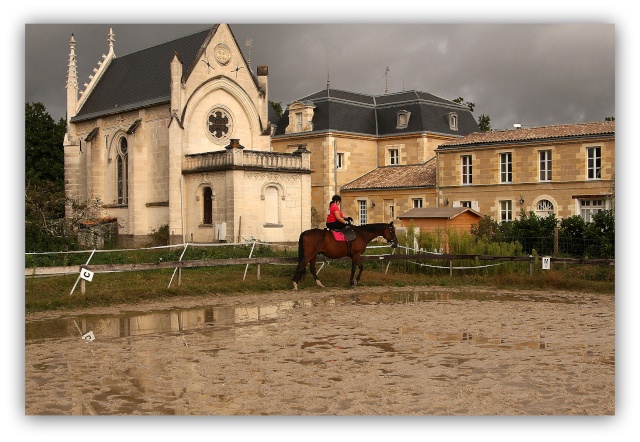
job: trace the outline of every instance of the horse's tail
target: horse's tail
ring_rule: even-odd
[[[306,232],[301,232],[298,243],[298,264],[297,269],[294,275],[294,280],[298,281],[306,272],[306,265],[301,269],[302,264],[304,259],[304,237]]]
[[[303,240],[305,233],[306,232],[302,232],[300,235],[298,243],[298,264],[300,264],[304,257],[304,244]]]

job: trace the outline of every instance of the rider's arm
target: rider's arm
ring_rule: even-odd
[[[335,210],[337,211],[334,211],[334,215],[337,221],[341,222],[345,224],[347,223],[345,219],[342,216],[340,211],[339,210]]]

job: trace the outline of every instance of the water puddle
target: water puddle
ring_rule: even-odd
[[[474,293],[439,291],[435,292],[429,291],[410,291],[379,294],[357,292],[357,302],[347,296],[331,297],[319,301],[305,300],[296,300],[260,305],[232,306],[210,306],[185,309],[170,309],[158,311],[122,313],[115,315],[94,315],[90,314],[64,318],[50,319],[29,322],[25,326],[25,341],[68,337],[92,331],[96,337],[111,338],[134,336],[149,334],[175,333],[212,328],[225,328],[273,322],[286,311],[296,308],[312,308],[319,305],[332,306],[398,304],[429,302],[445,302],[470,300],[483,301],[493,300],[498,298],[502,301],[520,301],[563,302],[549,297],[525,295],[498,295],[494,293]],[[461,339],[472,339],[462,332]]]

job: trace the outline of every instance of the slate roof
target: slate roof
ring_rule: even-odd
[[[438,150],[450,149],[452,148],[517,142],[540,141],[554,139],[577,137],[584,137],[608,135],[615,135],[615,121],[559,125],[530,128],[524,128],[501,131],[476,132],[454,140],[449,141],[439,145]]]
[[[176,52],[184,66],[184,71],[189,72],[202,46],[205,42],[209,34],[216,30],[218,24],[203,31],[123,56],[118,56],[113,59],[77,114],[71,121],[75,122],[163,103],[170,103],[171,86],[170,69],[170,62]]]
[[[382,95],[368,95],[334,89],[325,89],[295,101],[310,102],[315,106],[313,120],[313,131],[307,133],[334,131],[372,136],[386,136],[428,132],[459,137],[479,130],[478,124],[467,107],[425,92],[411,91]],[[403,129],[397,129],[397,112],[402,110],[411,112],[408,127]],[[284,135],[289,122],[288,108],[279,121],[275,136]],[[452,130],[449,126],[447,114],[451,112],[458,112],[458,130]]]
[[[470,212],[482,218],[481,214],[469,208],[463,207],[443,207],[441,208],[414,208],[409,210],[398,216],[399,219],[410,218],[443,218],[452,219],[465,212]]]
[[[377,168],[343,186],[342,191],[360,190],[389,189],[427,187],[435,187],[436,179],[436,158],[434,157],[426,162],[418,165],[386,166]]]

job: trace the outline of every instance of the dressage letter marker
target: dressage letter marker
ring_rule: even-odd
[[[547,270],[551,269],[550,268],[550,262],[551,258],[549,257],[543,257],[542,260],[542,269]]]
[[[83,340],[88,341],[94,341],[95,339],[95,337],[92,331],[89,331],[89,332],[83,335],[82,338]]]
[[[95,273],[91,271],[86,269],[81,269],[80,276],[83,279],[87,281],[91,282],[94,274]]]

